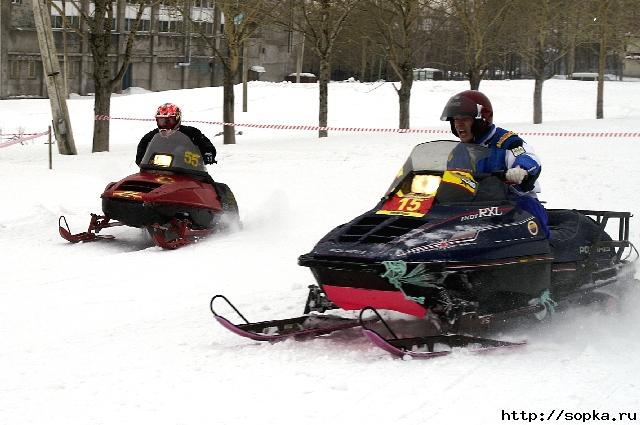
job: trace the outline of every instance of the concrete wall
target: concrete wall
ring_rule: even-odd
[[[6,90],[5,85],[8,77],[7,58],[7,53],[6,49],[9,24],[10,2],[5,2],[0,0],[0,98],[3,98]]]
[[[624,69],[623,73],[624,77],[640,78],[640,38],[632,38],[627,46],[624,62]]]
[[[130,68],[123,80],[124,85],[139,87],[155,91],[221,85],[223,72],[219,61],[214,57],[211,47],[199,37],[190,37],[182,33],[158,33],[157,7],[152,11],[151,32],[139,32],[134,42]],[[46,92],[37,36],[34,26],[31,0],[22,0],[22,4],[13,4],[8,0],[0,0],[0,86],[0,98],[28,96],[37,97],[46,97]],[[290,49],[290,33],[277,29],[263,29],[258,36],[248,43],[248,69],[254,65],[263,66],[266,72],[260,74],[260,80],[271,81],[283,81],[285,76],[295,70],[295,48]],[[85,95],[93,92],[92,70],[93,66],[88,41],[69,30],[64,44],[61,29],[54,29],[54,38],[60,63],[62,68],[64,48],[68,59],[67,80],[69,92]],[[126,34],[114,31],[112,55],[113,73],[117,71],[120,56],[125,50]],[[117,28],[124,28],[125,13],[115,15]],[[32,70],[31,75],[25,72],[15,73],[16,68]],[[117,0],[118,5],[124,10],[125,0]],[[13,65],[14,73],[10,72]]]

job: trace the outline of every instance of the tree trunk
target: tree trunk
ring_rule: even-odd
[[[596,119],[603,119],[603,106],[604,84],[604,75],[606,54],[601,46],[600,50],[599,67],[597,89],[596,116]]]
[[[596,119],[603,119],[603,105],[604,83],[604,76],[606,67],[607,45],[607,41],[605,29],[604,28],[601,36],[599,52],[598,71],[597,96],[596,109]]]
[[[216,84],[217,79],[216,70],[216,60],[215,51],[220,49],[220,38],[219,36],[220,32],[221,14],[221,10],[218,4],[214,3],[213,5],[214,9],[213,27],[213,31],[215,39],[213,42],[210,82],[210,84],[213,88]]]
[[[413,73],[411,64],[404,63],[401,68],[402,76],[400,89],[397,91],[399,98],[399,129],[410,129],[410,108],[411,90],[413,82]]]
[[[235,103],[234,84],[239,68],[240,62],[240,54],[238,46],[233,44],[228,47],[228,66],[225,66],[223,80],[223,121],[226,123],[235,123]],[[224,138],[224,144],[236,144],[235,133],[235,127],[227,125],[225,125],[223,130]]]
[[[365,82],[366,80],[367,58],[369,57],[367,56],[368,50],[368,42],[367,40],[364,36],[362,39],[362,46],[359,77],[360,82]]]
[[[571,43],[568,50],[566,62],[567,64],[566,74],[568,78],[571,78],[575,70],[575,55],[576,51],[575,40],[572,36]]]
[[[542,93],[544,78],[540,76],[536,76],[535,81],[534,93],[533,104],[533,123],[536,124],[542,123]]]
[[[94,89],[95,93],[94,102],[94,112],[95,116],[92,152],[104,152],[109,151],[109,135],[110,99],[112,90],[111,75],[111,63],[108,56],[110,35],[104,34],[92,35],[91,43],[94,66]]]
[[[320,57],[319,88],[319,127],[327,127],[328,121],[328,85],[330,78],[330,60],[328,56]],[[320,129],[318,134],[319,138],[328,137],[328,131],[325,129]]]
[[[479,85],[481,81],[480,72],[476,69],[472,69],[470,70],[469,71],[469,78],[470,86],[471,90],[477,90],[479,89]]]
[[[234,108],[235,104],[234,85],[233,78],[228,71],[225,69],[223,80],[223,123],[234,123],[235,117]],[[224,139],[224,144],[236,144],[235,135],[235,128],[232,126],[224,125],[223,131]]]
[[[110,117],[110,108],[111,86],[109,83],[104,81],[100,82],[96,81],[94,105],[94,110],[96,118],[94,122],[94,128],[92,152],[105,152],[109,151],[109,119],[97,119],[100,118],[106,118]]]

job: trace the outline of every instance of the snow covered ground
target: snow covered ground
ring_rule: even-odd
[[[75,96],[68,102],[79,156],[54,155],[54,170],[48,170],[44,138],[0,150],[0,424],[313,424],[372,423],[417,424],[467,423],[490,424],[508,422],[502,412],[517,413],[519,420],[562,413],[560,423],[567,422],[565,413],[640,413],[640,324],[639,299],[631,299],[622,314],[611,316],[576,310],[560,316],[553,324],[510,334],[509,338],[530,340],[524,351],[478,356],[462,352],[430,361],[398,361],[365,341],[357,329],[306,342],[256,343],[235,336],[214,323],[208,304],[213,294],[224,293],[253,321],[300,315],[312,276],[307,269],[297,266],[297,255],[308,252],[325,232],[371,207],[380,198],[415,143],[451,135],[332,132],[328,139],[318,140],[315,132],[243,128],[235,146],[222,145],[221,137],[212,138],[218,150],[218,164],[208,168],[215,179],[229,184],[237,197],[244,227],[240,232],[214,237],[173,252],[154,247],[143,231],[132,228],[110,229],[115,241],[72,245],[58,237],[57,216],[65,214],[73,231],[86,230],[90,212],[101,212],[99,195],[106,184],[136,172],[134,158],[138,140],[154,123],[116,120],[111,122],[111,153],[91,154],[93,98]],[[529,136],[525,137],[543,159],[542,198],[551,208],[607,209],[640,213],[637,191],[640,138]],[[604,120],[595,120],[596,82],[550,80],[544,84],[544,124],[531,125],[533,81],[483,81],[480,88],[492,99],[497,125],[519,132],[640,131],[640,82],[606,82]],[[329,126],[397,127],[397,100],[391,84],[331,83]],[[236,112],[237,123],[317,124],[317,85],[250,83],[248,113]],[[158,104],[169,101],[182,106],[184,120],[221,121],[222,92],[220,87],[155,93],[134,92],[112,98],[113,117],[152,118]],[[416,82],[412,93],[412,127],[448,129],[438,118],[448,97],[469,87],[464,82]],[[49,100],[5,100],[0,102],[2,133],[44,131],[50,121]],[[632,219],[631,240],[640,245],[640,224]],[[211,138],[221,127],[197,124]]]

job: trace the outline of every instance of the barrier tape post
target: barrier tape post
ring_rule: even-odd
[[[49,169],[51,170],[52,168],[52,144],[51,126],[48,126],[48,143],[47,141],[48,147]]]

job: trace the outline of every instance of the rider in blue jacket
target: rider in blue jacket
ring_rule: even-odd
[[[518,205],[536,217],[545,233],[549,237],[548,224],[548,217],[546,211],[535,194],[541,192],[537,180],[541,171],[541,164],[539,159],[530,147],[517,134],[495,126],[493,122],[493,111],[490,101],[483,93],[473,90],[466,90],[455,95],[449,99],[441,115],[441,120],[446,120],[450,122],[452,133],[458,137],[464,143],[472,143],[488,147],[490,151],[489,156],[477,165],[476,173],[505,171],[505,180],[513,185],[512,190]]]

